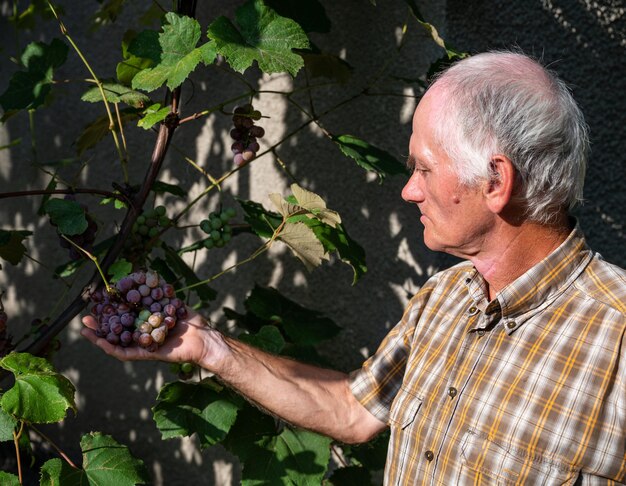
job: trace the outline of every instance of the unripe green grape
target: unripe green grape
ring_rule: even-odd
[[[170,225],[171,220],[166,216],[160,216],[158,220],[158,224],[163,227],[166,227]]]
[[[232,233],[232,227],[230,225],[226,224],[225,224],[222,229],[223,233],[228,234]]]
[[[154,208],[155,215],[159,217],[164,216],[166,213],[166,209],[164,206],[160,205]]]
[[[185,362],[180,365],[180,370],[184,373],[191,373],[194,369],[195,367],[193,363],[187,362]]]
[[[143,236],[147,236],[149,229],[147,226],[141,225],[138,229],[138,233]]]
[[[217,230],[213,229],[210,233],[211,238],[215,241],[221,239],[221,232]]]
[[[226,212],[224,211],[222,211],[219,216],[220,220],[224,223],[227,223],[230,219],[230,218]]]
[[[231,240],[232,236],[230,233],[224,233],[222,236],[222,240],[224,243],[228,243]]]
[[[139,215],[136,220],[137,224],[141,225],[144,224],[146,219],[144,215]]]
[[[225,244],[224,240],[221,238],[216,240],[215,241],[215,246],[219,248],[223,247]]]
[[[212,229],[219,230],[222,226],[222,220],[218,217],[213,217],[212,219],[211,217],[210,224]]]
[[[237,213],[235,209],[233,208],[226,208],[224,212],[228,215],[229,218],[233,218],[235,217]]]
[[[214,242],[212,238],[205,238],[207,239],[203,240],[203,245],[206,249],[210,249],[214,247]]]
[[[210,234],[211,230],[212,230],[210,222],[208,219],[205,219],[201,221],[199,226],[202,231],[208,234]]]
[[[157,227],[153,227],[149,229],[148,234],[149,237],[152,238],[156,237],[159,233],[159,228]]]

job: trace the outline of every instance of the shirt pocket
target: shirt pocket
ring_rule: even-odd
[[[537,454],[530,458],[522,451],[510,449],[487,439],[473,431],[467,431],[462,438],[461,447],[461,466],[458,480],[455,484],[461,485],[472,484],[505,486],[522,485],[545,486],[567,486],[575,484],[579,471],[569,465]]]
[[[422,399],[418,397],[406,388],[401,388],[394,400],[391,407],[389,421],[390,419],[390,426],[395,426],[403,430],[413,423],[418,412],[422,404]]]

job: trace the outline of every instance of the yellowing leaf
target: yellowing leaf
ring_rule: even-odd
[[[297,184],[293,183],[291,187],[292,192],[300,206],[312,214],[321,221],[333,227],[342,222],[341,219],[337,212],[327,209],[325,201],[318,195],[310,191],[304,189]]]
[[[326,255],[322,244],[317,238],[312,230],[302,222],[287,223],[279,235],[279,239],[289,246],[296,256],[302,261],[306,268],[310,271],[321,264],[322,260],[328,260],[328,255]]]

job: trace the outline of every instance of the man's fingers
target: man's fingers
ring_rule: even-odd
[[[92,316],[91,315],[87,315],[82,318],[82,320],[83,324],[87,327],[95,331],[97,328],[97,323],[96,319]]]

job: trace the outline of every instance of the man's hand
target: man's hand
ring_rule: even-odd
[[[122,361],[143,360],[157,360],[169,362],[192,362],[206,366],[222,356],[227,349],[219,332],[211,328],[203,317],[193,311],[189,311],[188,319],[178,321],[175,327],[170,330],[163,344],[156,351],[151,352],[137,345],[126,347],[111,344],[104,338],[98,337],[95,333],[97,322],[93,316],[86,316],[81,320],[85,326],[81,331],[82,335],[102,349],[108,354]]]

